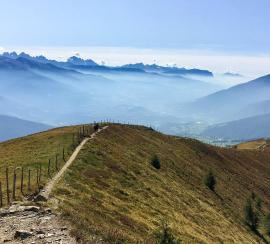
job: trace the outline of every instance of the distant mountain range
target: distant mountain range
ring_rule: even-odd
[[[199,118],[211,118],[217,121],[226,121],[235,120],[247,117],[252,116],[258,115],[264,110],[268,111],[268,106],[270,99],[270,75],[266,75],[257,79],[232,87],[228,89],[222,90],[212,94],[201,98],[194,102],[186,105],[185,110],[186,112],[194,114]]]
[[[3,141],[31,134],[43,131],[52,128],[51,126],[40,123],[33,122],[25,120],[24,120],[14,117],[4,115],[0,115],[0,141]]]
[[[226,89],[211,81],[213,75],[211,71],[196,69],[189,69],[174,67],[165,67],[154,64],[145,64],[141,63],[131,64],[115,67],[100,65],[90,59],[85,60],[75,56],[71,57],[64,62],[50,60],[43,56],[33,57],[25,53],[18,54],[13,52],[0,54],[0,114],[7,115],[11,114],[20,118],[32,121],[44,121],[48,124],[59,125],[82,123],[97,120],[110,119],[143,124],[151,124],[165,132],[188,136],[197,135],[210,124],[218,124],[205,131],[205,136],[217,133],[215,127],[219,128],[225,123],[270,113],[270,74],[254,80]],[[232,78],[239,75],[232,73],[225,73],[224,75]],[[268,130],[267,124],[261,124],[262,129]],[[232,128],[235,123],[226,125]],[[253,123],[248,123],[251,128]],[[234,136],[228,132],[228,136]]]
[[[141,63],[137,63],[135,64],[131,64],[123,65],[122,68],[135,69],[143,70],[147,72],[153,72],[170,74],[189,75],[207,76],[212,77],[213,77],[213,73],[207,70],[193,69],[188,69],[175,67],[171,67],[167,66],[168,67],[161,66],[154,64],[150,65]]]
[[[227,72],[223,74],[224,76],[231,77],[242,77],[242,75],[237,73],[236,73]]]
[[[87,59],[85,60],[76,56],[71,56],[73,57],[68,58],[66,62],[62,62],[54,60],[50,60],[43,56],[42,55],[33,57],[23,52],[19,54],[15,52],[4,52],[0,57],[8,58],[14,60],[23,59],[45,64],[50,64],[54,65],[58,67],[67,68],[77,68],[94,70],[113,71],[128,71],[135,72],[133,71],[140,72],[153,72],[180,75],[185,75],[206,76],[213,77],[213,73],[207,70],[193,69],[189,69],[174,67],[165,67],[154,64],[150,65],[141,63],[133,64],[129,64],[117,67],[113,67],[101,65],[98,64],[91,59]],[[1,68],[1,63],[0,66]]]
[[[89,66],[98,66],[98,64],[93,61],[94,60],[88,59],[84,60],[84,59],[74,56],[70,57],[66,62],[62,62],[54,60],[50,60],[46,58],[47,57],[41,55],[39,56],[30,56],[30,55],[23,52],[19,54],[18,54],[15,52],[5,52],[0,56],[12,59],[24,58],[25,59],[41,63],[48,64],[52,64],[58,66],[80,65]]]
[[[270,138],[270,114],[266,114],[264,115],[256,116],[230,122],[216,125],[210,127],[205,130],[201,135],[207,137],[224,139],[243,140],[249,140],[261,138]]]
[[[102,66],[89,59],[85,60],[74,56],[63,62],[50,60],[43,56],[33,57],[25,53],[18,54],[13,52],[0,55],[0,114],[12,114],[20,118],[32,121],[43,121],[48,124],[57,125],[84,123],[95,120],[111,119],[130,122],[150,124],[154,126],[165,125],[169,121],[176,121],[183,115],[177,112],[173,105],[179,102],[187,102],[221,89],[219,85],[206,82],[200,79],[200,70],[195,69],[191,70],[142,64],[138,65],[127,65],[116,67]],[[178,71],[183,74],[174,74],[168,71]],[[194,74],[190,78],[184,74]]]

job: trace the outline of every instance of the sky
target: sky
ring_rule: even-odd
[[[41,1],[33,0],[0,0],[0,52],[6,50],[27,50],[33,53],[39,52],[59,58],[64,58],[70,53],[79,52],[82,57],[94,58],[112,65],[129,62],[143,61],[148,63],[155,62],[163,64],[176,64],[180,66],[211,68],[218,72],[226,71],[259,74],[267,73],[267,67],[270,67],[270,17],[269,13],[270,5],[270,0],[228,0],[224,1],[214,0],[88,0],[45,0]]]

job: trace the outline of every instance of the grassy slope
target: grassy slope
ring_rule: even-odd
[[[73,133],[77,132],[78,127],[62,127],[24,137],[0,143],[0,181],[2,182],[4,194],[4,198],[6,197],[5,192],[5,169],[7,165],[9,166],[10,186],[11,190],[12,175],[14,167],[23,166],[25,170],[25,184],[25,189],[27,184],[27,172],[29,167],[32,170],[31,177],[32,188],[30,193],[34,191],[37,188],[36,183],[36,167],[37,169],[41,163],[42,167],[43,175],[44,177],[41,178],[41,185],[46,183],[48,179],[47,174],[48,160],[51,159],[52,175],[55,168],[55,155],[58,154],[59,166],[63,165],[62,154],[63,146],[65,149],[66,159],[73,151],[72,144],[73,138]],[[18,182],[21,176],[18,169]]]
[[[268,145],[269,145],[269,140],[263,139],[257,139],[259,140],[254,140],[246,142],[241,143],[237,145],[236,146],[237,149],[257,149],[262,148]]]
[[[180,237],[185,243],[256,243],[261,240],[249,230],[243,223],[243,206],[247,198],[253,190],[263,201],[263,208],[266,213],[270,208],[270,150],[258,151],[217,148],[194,140],[167,136],[141,127],[135,128],[111,125],[108,129],[100,134],[85,146],[54,192],[55,196],[61,200],[59,205],[64,217],[72,223],[74,228],[74,234],[83,239],[85,243],[89,243],[91,234],[99,234],[110,241],[123,239],[130,243],[134,243],[135,241],[151,243],[153,231],[157,229],[161,219],[167,219],[176,235]],[[217,194],[210,191],[203,184],[203,177],[211,167],[217,178]],[[149,163],[151,156],[156,153],[160,156],[162,169],[158,170],[154,169]]]

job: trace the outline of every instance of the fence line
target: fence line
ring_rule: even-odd
[[[3,178],[0,174],[0,208],[4,206],[8,206],[12,204],[12,202],[25,197],[29,197],[34,194],[37,194],[41,189],[46,181],[51,179],[53,175],[59,171],[66,162],[67,157],[69,156],[70,150],[74,150],[81,142],[85,137],[90,136],[90,133],[93,131],[94,125],[90,124],[91,125],[84,125],[78,128],[77,132],[72,133],[72,139],[71,144],[67,148],[63,147],[60,148],[60,152],[56,152],[54,156],[54,160],[51,158],[48,159],[48,163],[44,165],[40,164],[39,165],[23,166],[19,167],[15,166],[4,166],[0,167],[0,171],[3,168],[5,173]]]
[[[64,165],[69,155],[69,149],[74,150],[82,141],[85,137],[90,136],[90,132],[96,131],[102,126],[108,123],[117,125],[121,123],[121,125],[127,126],[131,126],[135,127],[140,125],[132,125],[128,122],[120,122],[119,120],[116,122],[107,118],[105,121],[96,122],[96,121],[92,124],[80,126],[77,130],[77,132],[72,133],[71,144],[66,148],[62,146],[59,153],[59,151],[55,153],[54,157],[49,158],[47,162],[46,167],[41,164],[37,165],[16,167],[17,166],[0,166],[0,170],[5,167],[4,179],[0,177],[0,208],[7,205],[8,206],[12,204],[12,202],[19,198],[28,197],[39,192],[43,186],[43,182],[44,183],[52,178],[53,174],[57,173],[61,168],[61,161]],[[14,170],[10,174],[10,168]],[[153,128],[150,124],[149,128]]]

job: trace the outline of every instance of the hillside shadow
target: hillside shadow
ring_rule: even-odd
[[[251,230],[260,238],[261,238],[264,243],[269,244],[269,241],[265,239],[264,235],[263,235],[257,230]]]

